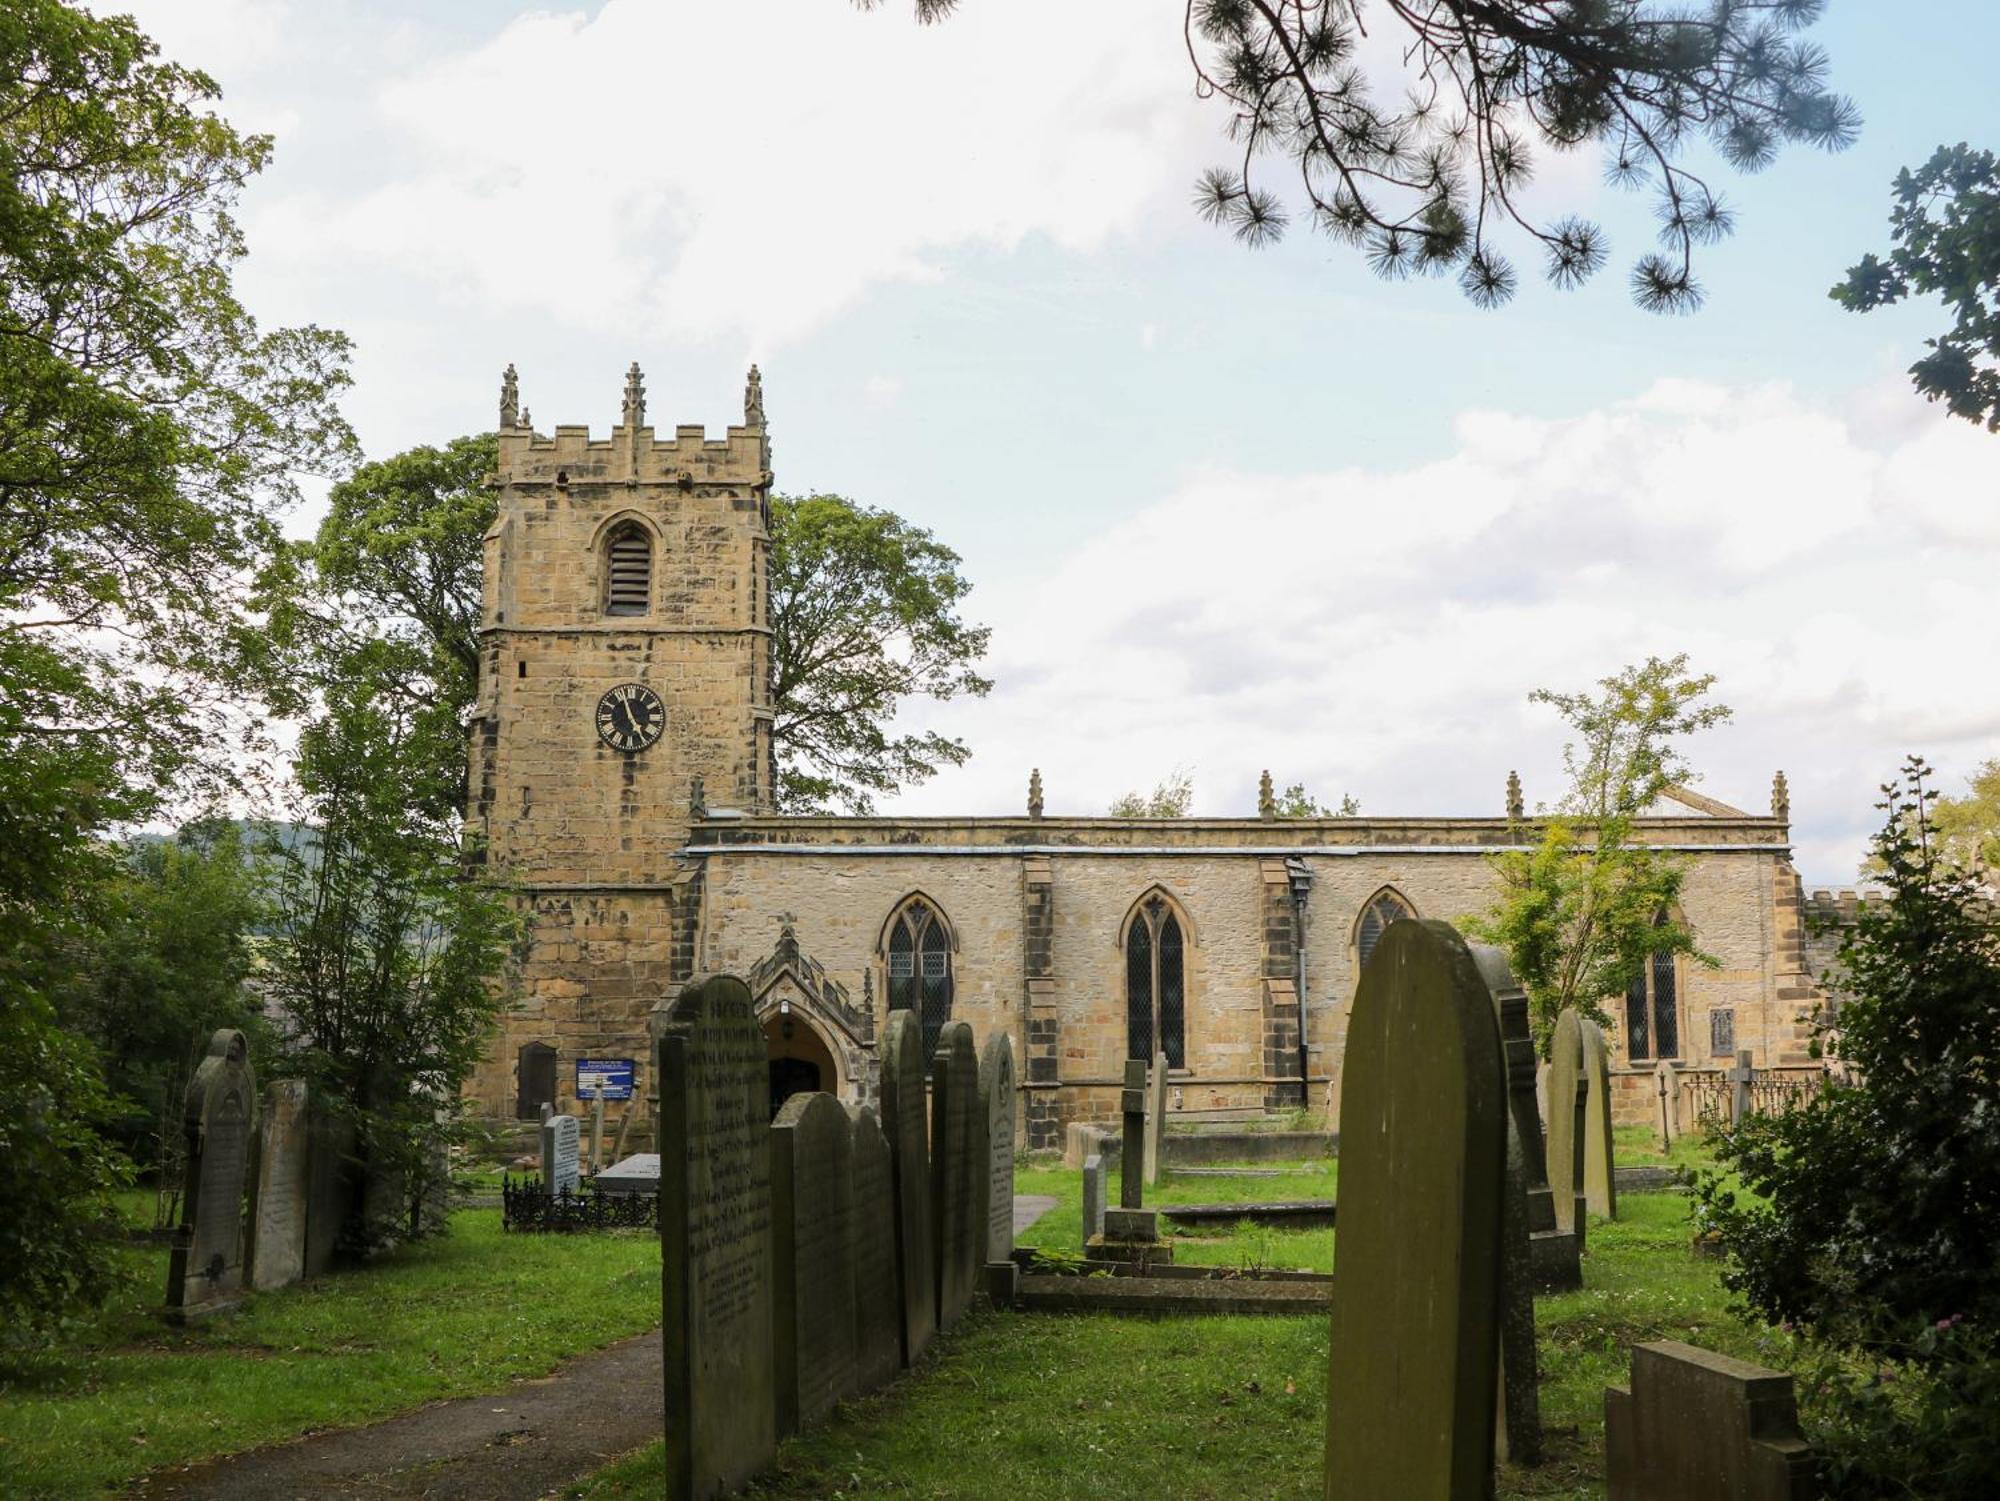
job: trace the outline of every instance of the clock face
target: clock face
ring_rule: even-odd
[[[628,753],[643,751],[658,741],[665,727],[665,706],[656,692],[642,684],[628,683],[612,688],[599,699],[596,711],[596,725],[600,738],[613,749]]]

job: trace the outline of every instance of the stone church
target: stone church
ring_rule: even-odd
[[[650,427],[639,367],[628,373],[621,422],[600,438],[581,425],[534,431],[508,369],[498,415],[497,518],[485,538],[483,649],[473,741],[468,844],[531,916],[516,1002],[472,1087],[478,1108],[494,1119],[535,1119],[543,1102],[573,1106],[580,1064],[633,1061],[634,1096],[608,1113],[644,1108],[650,1008],[696,974],[727,970],[750,982],[769,1044],[773,1098],[816,1087],[862,1102],[875,1094],[876,1044],[892,1008],[916,1010],[929,1037],[948,1017],[1011,1033],[1022,1065],[1027,1145],[1056,1146],[1066,1121],[1112,1118],[1125,1059],[1165,1052],[1174,1113],[1262,1112],[1337,1100],[1346,1020],[1360,968],[1386,923],[1407,914],[1456,920],[1487,906],[1495,883],[1486,856],[1524,839],[1518,782],[1509,775],[1492,815],[1278,819],[1269,798],[1246,818],[1125,819],[1048,814],[1035,776],[1021,815],[937,818],[782,816],[775,812],[768,520],[774,474],[759,374],[750,370],[741,422],[711,438],[701,426]],[[1613,1009],[1621,1117],[1650,1119],[1657,1060],[1713,1072],[1747,1047],[1761,1069],[1809,1071],[1804,1018],[1816,996],[1781,775],[1768,812],[1754,814],[1678,788],[1644,819],[1642,838],[1690,857],[1681,915],[1719,967],[1662,959]]]

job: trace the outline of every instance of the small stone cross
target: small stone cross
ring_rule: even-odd
[[[1732,1105],[1732,1120],[1739,1122],[1746,1119],[1751,1109],[1751,1085],[1758,1073],[1752,1065],[1752,1050],[1739,1050],[1736,1064],[1725,1072],[1725,1078],[1733,1084]]]
[[[1146,1115],[1147,1109],[1147,1063],[1143,1060],[1134,1059],[1126,1061],[1121,1103],[1122,1117],[1120,1208],[1132,1209],[1142,1208],[1143,1198]]]

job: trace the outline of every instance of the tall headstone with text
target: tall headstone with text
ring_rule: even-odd
[[[267,1087],[255,1135],[255,1174],[252,1185],[247,1282],[253,1290],[270,1290],[297,1282],[305,1273],[309,1197],[308,1186],[310,1151],[307,1084],[302,1080],[278,1080]]]
[[[576,1117],[568,1114],[550,1115],[540,1125],[543,1190],[552,1196],[578,1194],[581,1181],[580,1126]]]
[[[933,1235],[926,1070],[920,1021],[907,1010],[891,1011],[882,1044],[881,1081],[882,1128],[891,1148],[896,1258],[900,1291],[902,1362],[913,1367],[935,1332],[937,1315],[936,1274]]]
[[[1010,1260],[1013,1246],[1014,1151],[1017,1099],[1012,1038],[1003,1032],[989,1037],[981,1052],[979,1084],[987,1151],[986,1218],[984,1260],[991,1263]]]
[[[186,1090],[183,1111],[187,1172],[181,1223],[173,1240],[166,1300],[168,1317],[181,1322],[232,1307],[243,1286],[244,1197],[256,1103],[255,1079],[247,1060],[247,1038],[240,1030],[218,1029]]]
[[[1610,1501],[1682,1501],[1686,1498],[1728,1498],[1732,1501],[1811,1501],[1820,1494],[1814,1453],[1800,1431],[1792,1376],[1671,1340],[1632,1346],[1630,1386],[1607,1388],[1605,1408],[1606,1493]]]
[[[653,1014],[660,1107],[660,1225],[663,1267],[666,1490],[669,1501],[708,1501],[736,1490],[769,1461],[776,1447],[767,1048],[748,988],[733,976],[718,976],[691,984]]]
[[[1615,1156],[1609,1074],[1609,1052],[1603,1030],[1594,1022],[1586,1022],[1581,1029],[1583,1071],[1586,1087],[1583,1191],[1589,1211],[1605,1219],[1616,1219]]]
[[[1503,952],[1488,945],[1472,945],[1475,960],[1495,1000],[1508,1073],[1509,1139],[1520,1141],[1521,1169],[1531,1277],[1534,1291],[1570,1290],[1582,1286],[1577,1236],[1558,1229],[1547,1174],[1547,1162],[1538,1097],[1538,1072],[1525,989],[1519,985]]]
[[[777,1436],[781,1439],[819,1420],[855,1391],[855,1278],[852,1215],[852,1124],[835,1096],[810,1091],[789,1097],[770,1126],[774,1364]]]
[[[941,1028],[932,1068],[932,1153],[931,1194],[937,1281],[937,1321],[939,1329],[951,1328],[966,1309],[977,1286],[986,1232],[984,1134],[978,1094],[978,1060],[970,1024],[951,1020]]]
[[[896,1268],[893,1153],[873,1111],[850,1107],[852,1200],[849,1218],[855,1306],[855,1387],[860,1392],[872,1391],[893,1379],[901,1363],[900,1288]]]
[[[1414,1496],[1433,1501],[1486,1501],[1493,1484],[1507,1099],[1500,1036],[1491,995],[1462,939],[1445,923],[1401,920],[1388,926],[1360,980],[1348,1033],[1341,1112],[1341,1203],[1333,1282],[1325,1494],[1332,1501]]]
[[[1587,1083],[1584,1072],[1582,1020],[1575,1008],[1565,1008],[1556,1019],[1547,1068],[1547,1171],[1558,1229],[1584,1236],[1584,1166],[1587,1132],[1583,1116],[1587,1107]]]

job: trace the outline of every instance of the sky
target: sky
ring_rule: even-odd
[[[1529,691],[1578,690],[1651,654],[1687,653],[1735,716],[1686,746],[1707,796],[1762,812],[1776,769],[1789,775],[1797,863],[1809,886],[1853,883],[1879,787],[1911,751],[1931,759],[1949,792],[2000,749],[2000,441],[1911,396],[1905,369],[1946,318],[1936,304],[1847,314],[1825,292],[1864,251],[1886,249],[1890,181],[1944,142],[2000,146],[2000,7],[1983,0],[1834,0],[1813,33],[1866,120],[1859,143],[1838,155],[1790,147],[1761,175],[1717,174],[1738,229],[1697,264],[1707,304],[1679,319],[1636,309],[1622,271],[1652,237],[1644,203],[1606,185],[1593,152],[1542,160],[1533,204],[1603,220],[1613,263],[1581,292],[1536,283],[1499,311],[1477,310],[1448,282],[1381,282],[1355,253],[1299,228],[1274,247],[1248,250],[1193,212],[1196,175],[1230,158],[1220,106],[1197,98],[1171,0],[967,0],[948,24],[919,28],[901,0],[864,14],[844,0],[608,0],[583,8],[340,0],[144,0],[132,8],[172,58],[214,75],[233,123],[275,137],[275,162],[244,196],[242,295],[264,323],[338,326],[357,343],[349,413],[370,458],[492,426],[501,367],[513,361],[537,425],[615,423],[626,364],[643,365],[655,425],[738,421],[745,367],[761,364],[780,490],[837,492],[926,526],[963,556],[970,617],[993,626],[989,698],[916,708],[906,722],[964,737],[974,758],[884,805],[905,814],[1020,812],[1031,766],[1042,769],[1050,814],[1100,814],[1115,795],[1187,771],[1199,814],[1249,815],[1260,771],[1381,815],[1499,815],[1510,768],[1535,804],[1561,795],[1562,724]],[[1370,76],[1396,73],[1378,40]]]

